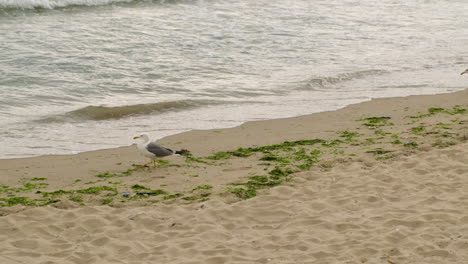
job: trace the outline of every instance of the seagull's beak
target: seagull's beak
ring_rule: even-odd
[[[133,139],[137,139],[141,137],[138,136],[134,136],[136,137],[133,137]]]

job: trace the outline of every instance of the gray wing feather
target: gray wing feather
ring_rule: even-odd
[[[152,153],[157,157],[161,157],[168,156],[174,154],[174,152],[172,149],[166,148],[158,144],[151,142],[146,147],[147,150]]]

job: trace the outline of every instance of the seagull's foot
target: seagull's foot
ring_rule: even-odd
[[[141,168],[150,168],[152,163],[150,162],[142,165],[134,164],[134,167]]]

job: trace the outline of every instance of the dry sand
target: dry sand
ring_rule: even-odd
[[[240,147],[261,146],[306,139],[342,140],[338,147],[304,146],[308,152],[313,147],[323,152],[319,162],[308,169],[289,175],[290,180],[276,187],[258,192],[258,196],[244,201],[229,192],[229,183],[246,181],[246,176],[259,175],[273,169],[276,165],[264,165],[259,160],[263,153],[244,158],[234,157],[209,163],[187,162],[181,157],[170,157],[168,165],[158,168],[141,168],[126,176],[120,174],[134,163],[141,164],[147,161],[137,153],[135,146],[63,156],[47,156],[23,159],[0,160],[0,200],[5,206],[12,195],[40,199],[44,192],[79,190],[93,186],[113,186],[119,190],[108,206],[98,205],[112,193],[80,194],[81,201],[69,201],[79,194],[56,195],[59,202],[43,207],[19,205],[0,209],[0,263],[289,263],[468,263],[468,113],[448,114],[442,111],[427,116],[429,107],[454,111],[452,107],[468,108],[468,90],[450,94],[381,99],[350,106],[337,111],[286,119],[252,122],[235,128],[210,131],[193,131],[165,138],[160,142],[172,148],[189,148],[196,157],[204,157],[218,151],[234,150]],[[133,200],[121,197],[122,192],[132,193],[134,184],[163,189],[171,194],[181,193],[181,198],[163,200],[159,196]],[[379,123],[374,127],[365,126],[362,117],[391,117],[387,123]],[[181,199],[205,193],[210,200],[201,199],[194,201]],[[107,171],[123,177],[100,178],[95,175]],[[49,184],[27,188],[25,183],[42,183]],[[213,188],[194,191],[195,187],[208,185]],[[298,153],[298,148],[275,154]],[[33,182],[32,178],[47,178]]]

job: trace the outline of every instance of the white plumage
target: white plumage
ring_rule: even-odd
[[[137,143],[137,147],[140,152],[145,156],[151,159],[152,159],[154,166],[156,166],[156,159],[176,154],[185,154],[190,152],[187,150],[173,151],[175,150],[170,149],[151,141],[148,135],[148,134],[145,133],[138,136],[133,137],[133,139],[139,139],[141,140]]]

